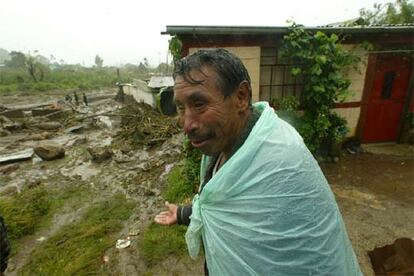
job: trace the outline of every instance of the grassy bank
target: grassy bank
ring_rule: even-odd
[[[103,270],[102,259],[104,252],[115,244],[116,239],[115,235],[122,227],[122,222],[129,218],[133,209],[133,203],[127,201],[123,195],[119,194],[104,201],[94,204],[87,209],[85,213],[79,221],[73,224],[62,227],[58,232],[33,250],[26,264],[19,273],[22,275],[85,275],[98,274]]]
[[[9,238],[12,244],[13,253],[18,246],[18,242],[22,237],[33,234],[40,229],[50,225],[53,216],[64,204],[69,207],[74,208],[88,195],[86,188],[70,186],[70,187],[55,189],[47,188],[42,185],[33,188],[24,190],[20,193],[8,198],[4,198],[0,200],[0,213],[4,217],[8,230]]]

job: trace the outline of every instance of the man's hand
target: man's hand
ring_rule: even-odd
[[[164,211],[155,216],[155,222],[161,225],[164,225],[169,226],[174,224],[177,223],[177,210],[178,206],[174,204],[170,204],[169,202],[166,202],[165,205],[168,209],[168,211]]]

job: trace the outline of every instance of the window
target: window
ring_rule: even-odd
[[[268,101],[272,105],[274,105],[282,99],[288,96],[296,96],[299,100],[302,98],[303,84],[303,80],[302,76],[293,77],[291,73],[292,68],[299,66],[285,59],[282,59],[278,53],[277,48],[270,48],[262,48],[261,51],[260,80],[260,100]]]
[[[395,79],[396,73],[395,71],[389,71],[384,73],[384,81],[382,90],[381,94],[381,98],[384,99],[390,99],[392,91],[394,79]]]

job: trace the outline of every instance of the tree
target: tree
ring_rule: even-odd
[[[99,68],[101,68],[103,65],[103,59],[98,55],[96,55],[95,58],[95,65]]]
[[[404,0],[396,0],[396,3],[388,3],[383,5],[376,3],[374,4],[373,9],[366,9],[364,8],[360,10],[360,16],[362,19],[363,25],[388,24],[395,24],[414,23],[414,1]]]
[[[16,51],[12,51],[10,54],[10,60],[7,60],[5,63],[7,67],[12,68],[25,68],[26,61],[26,57],[23,53]]]
[[[30,54],[30,53],[26,55],[20,52],[16,51],[12,51],[10,54],[11,58],[10,60],[6,61],[6,66],[10,68],[18,68],[23,70],[27,72],[33,80],[35,82],[42,81],[46,72],[48,68],[49,60],[45,57],[37,53],[39,52],[34,50],[35,56]]]

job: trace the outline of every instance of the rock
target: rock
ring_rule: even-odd
[[[8,165],[0,167],[0,173],[7,174],[12,172],[18,169],[21,166],[18,164],[11,164],[9,165]]]
[[[56,130],[62,127],[62,126],[59,122],[53,121],[49,122],[47,122],[41,123],[37,125],[38,128],[44,130]]]
[[[11,196],[18,193],[18,190],[16,186],[8,186],[6,187],[0,191],[0,195],[3,196]]]
[[[113,151],[108,147],[88,147],[87,150],[91,156],[92,157],[92,161],[99,163],[112,158],[113,154]]]
[[[44,160],[48,161],[57,159],[62,158],[65,156],[65,149],[61,146],[58,144],[54,142],[44,142],[35,147],[34,152],[40,157]]]

